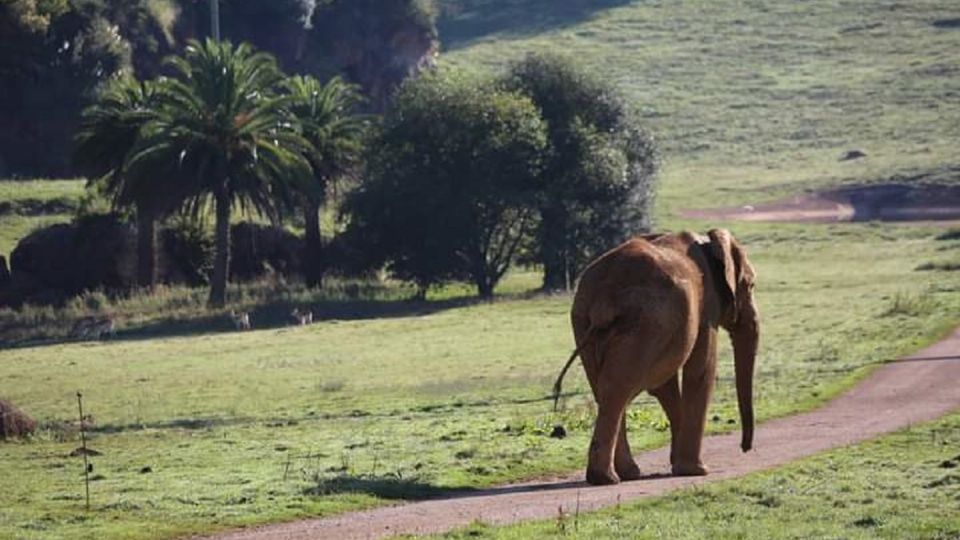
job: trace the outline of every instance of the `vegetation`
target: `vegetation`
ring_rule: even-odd
[[[132,206],[136,208],[138,244],[137,255],[137,282],[142,287],[152,288],[157,282],[157,248],[156,221],[162,214],[171,212],[180,201],[174,196],[179,190],[155,176],[155,171],[140,169],[141,177],[132,176],[126,169],[130,157],[145,125],[156,117],[158,102],[158,91],[153,81],[138,82],[131,77],[124,77],[111,82],[93,105],[84,110],[76,139],[75,161],[79,169],[91,178],[89,186],[104,191],[111,196],[114,210]]]
[[[15,479],[0,496],[0,537],[39,536],[54,538],[167,537],[231,526],[328,514],[467,487],[483,486],[582,467],[593,415],[586,383],[578,372],[557,416],[550,412],[549,386],[571,345],[567,318],[569,295],[530,296],[543,274],[514,270],[500,282],[501,300],[476,305],[460,283],[434,288],[423,303],[406,302],[411,286],[328,279],[323,291],[277,281],[227,287],[225,310],[208,310],[204,292],[177,286],[122,298],[91,292],[60,307],[40,306],[0,310],[1,338],[39,326],[51,337],[65,336],[75,318],[114,315],[120,330],[113,341],[27,344],[0,352],[1,391],[44,424],[33,440],[4,444],[0,477]],[[568,50],[619,86],[654,133],[665,157],[656,211],[658,227],[674,229],[729,225],[745,244],[759,271],[758,298],[765,327],[757,376],[757,410],[762,420],[812,407],[850,385],[878,362],[916,349],[955,325],[960,306],[960,273],[942,269],[956,253],[954,237],[930,226],[904,227],[877,223],[824,225],[699,222],[677,218],[679,208],[749,204],[842,183],[956,181],[956,114],[957,31],[932,24],[945,17],[943,1],[878,1],[861,10],[833,2],[774,2],[747,9],[739,2],[646,3],[606,0],[589,4],[540,0],[446,0],[439,4],[445,64],[506,68],[532,51]],[[955,536],[944,501],[954,496],[951,473],[935,464],[955,459],[930,441],[956,447],[956,417],[933,428],[916,428],[885,443],[873,443],[751,479],[582,518],[578,534],[692,536],[685,522],[719,536],[748,521],[770,537],[794,527],[807,536]],[[96,421],[91,446],[105,454],[94,459],[93,512],[83,513],[79,463],[67,456],[75,447],[73,396],[79,387]],[[642,396],[629,413],[630,438],[637,450],[663,444],[667,426],[652,399]],[[710,430],[736,429],[730,353],[724,348]],[[284,327],[290,308],[309,306],[322,322],[306,327]],[[229,333],[229,308],[252,311],[253,332]],[[480,535],[547,534],[558,526],[553,522],[510,531],[480,530]],[[85,86],[42,75],[45,92],[77,92]],[[0,142],[7,171],[24,146],[8,145],[9,135]],[[30,147],[49,152],[61,147],[50,138],[31,138]],[[570,436],[560,441],[547,436],[555,423],[563,423]],[[837,161],[850,148],[864,149],[866,159]],[[27,191],[26,183],[0,183],[0,193]],[[201,27],[207,22],[185,10],[178,19]],[[16,114],[38,114],[31,97]],[[76,200],[77,182],[64,185],[64,196]],[[38,125],[19,116],[4,126]],[[36,98],[79,107],[41,92]],[[263,24],[275,36],[298,38]],[[51,110],[50,126],[65,117]],[[294,55],[279,55],[286,68]]]
[[[532,243],[535,247],[534,260],[542,265],[544,272],[544,290],[571,289],[575,278],[590,260],[633,235],[650,230],[653,193],[653,178],[657,168],[657,151],[651,136],[642,129],[613,84],[600,78],[572,60],[555,54],[531,54],[510,65],[503,84],[508,88],[529,96],[539,108],[549,134],[549,145],[541,175],[537,208],[540,220]]]
[[[132,74],[145,81],[162,73],[162,61],[168,55],[181,53],[189,39],[206,37],[210,28],[207,2],[189,0],[0,0],[0,77],[5,99],[0,104],[0,176],[73,175],[70,141],[77,128],[80,112],[95,96],[100,86],[114,77]],[[284,69],[327,79],[339,74],[360,85],[374,107],[383,110],[388,97],[402,80],[431,62],[437,46],[433,7],[425,0],[355,1],[276,0],[269,2],[222,2],[222,34],[235,43],[246,42],[277,56]]]
[[[8,257],[17,242],[36,228],[59,222],[69,221],[79,206],[84,195],[84,182],[80,180],[34,180],[30,181],[0,181],[0,255]]]
[[[327,200],[328,193],[335,188],[338,181],[350,176],[355,176],[363,150],[365,119],[353,113],[361,98],[356,88],[339,78],[332,79],[325,84],[310,76],[295,76],[284,82],[285,89],[290,97],[289,112],[302,127],[303,135],[309,145],[306,155],[312,169],[315,184],[312,190],[301,195],[305,226],[304,281],[310,286],[321,286],[324,270],[323,250],[320,226],[320,212]]]
[[[4,350],[0,368],[6,396],[43,424],[45,430],[30,442],[5,445],[0,475],[16,475],[15,487],[0,495],[0,537],[40,528],[46,537],[167,536],[240,524],[321,515],[465,487],[477,487],[581,468],[594,417],[587,383],[580,370],[572,371],[559,415],[551,413],[550,385],[572,346],[568,320],[569,296],[507,295],[539,287],[539,273],[509,274],[498,291],[507,298],[491,303],[470,303],[465,288],[451,286],[432,291],[423,305],[401,301],[411,289],[372,288],[329,280],[325,291],[231,288],[230,307],[251,310],[254,332],[235,333],[226,314],[207,312],[202,292],[161,288],[155,294],[116,301],[93,295],[86,302],[118,317],[118,338],[98,343],[68,342]],[[761,420],[814,406],[851,384],[876,363],[917,348],[949,329],[960,306],[960,272],[914,271],[915,261],[940,256],[936,228],[869,225],[804,226],[760,224],[736,227],[761,275],[756,295],[764,319],[764,339],[757,368],[756,409]],[[78,445],[69,427],[77,388],[97,422],[91,446],[105,455],[94,459],[95,471],[104,477],[93,484],[94,513],[83,514],[78,462],[65,456]],[[662,444],[668,436],[663,416],[654,399],[643,395],[630,410],[631,441],[638,450]],[[730,351],[724,345],[710,431],[737,429]],[[283,320],[293,306],[310,306],[322,321],[306,327],[287,327]],[[890,313],[900,297],[930,296],[937,309]],[[52,307],[0,312],[3,318],[35,316],[46,325],[58,324]],[[562,423],[570,435],[561,441],[548,436],[555,423]]]
[[[208,40],[204,43],[193,42],[187,48],[184,57],[173,57],[168,61],[176,76],[164,81],[156,119],[145,126],[143,140],[130,158],[128,168],[133,171],[159,170],[171,172],[192,185],[188,188],[196,210],[208,199],[212,200],[216,214],[215,231],[216,252],[211,279],[210,304],[218,308],[224,305],[228,275],[230,218],[233,205],[237,204],[278,221],[280,212],[292,206],[295,192],[309,193],[313,188],[309,183],[311,168],[305,157],[309,143],[300,136],[299,126],[285,121],[284,108],[288,100],[274,93],[283,76],[271,55],[254,52],[250,46]]]
[[[384,119],[383,131],[372,143],[367,178],[349,205],[354,237],[363,238],[371,257],[387,261],[392,273],[419,285],[422,297],[429,285],[469,276],[481,297],[490,298],[496,285],[515,259],[519,246],[533,226],[533,204],[541,160],[545,147],[545,127],[531,101],[516,94],[497,90],[492,83],[456,73],[442,72],[423,76],[404,85]]]

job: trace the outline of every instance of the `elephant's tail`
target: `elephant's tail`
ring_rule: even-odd
[[[591,325],[587,331],[583,340],[572,353],[560,373],[554,384],[553,389],[554,412],[556,412],[558,406],[558,402],[562,389],[562,382],[568,370],[574,361],[588,345],[594,341],[595,334],[600,330]]]
[[[577,347],[573,352],[566,363],[555,382],[553,388],[553,409],[556,413],[558,406],[558,402],[562,389],[562,382],[565,375],[575,359],[578,357],[581,351],[581,347]]]

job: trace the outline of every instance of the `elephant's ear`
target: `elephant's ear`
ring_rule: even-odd
[[[734,249],[734,243],[732,235],[725,229],[714,229],[707,232],[710,239],[710,254],[722,265],[724,280],[728,297],[732,301],[735,299],[737,290],[737,277],[738,271],[733,251]]]

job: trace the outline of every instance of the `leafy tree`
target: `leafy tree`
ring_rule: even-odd
[[[49,27],[52,20],[68,11],[67,0],[0,0],[0,34],[3,38],[0,42],[0,77],[8,78],[33,74],[37,71],[42,49],[43,37]]]
[[[366,179],[347,205],[351,223],[347,233],[368,240],[368,249],[389,263],[389,269],[398,277],[416,282],[422,293],[431,285],[447,279],[471,278],[481,297],[488,297],[515,258],[520,244],[535,224],[535,211],[533,203],[545,141],[545,128],[534,105],[527,98],[497,89],[492,83],[457,73],[430,73],[405,83],[385,116],[382,129],[370,146]]]
[[[158,54],[165,51],[148,43],[166,43],[161,26],[151,14],[150,6],[158,4],[163,0],[0,0],[0,95],[5,96],[0,102],[0,174],[14,173],[56,176],[70,173],[70,142],[77,128],[82,108],[96,96],[97,89],[112,78],[133,72],[135,53]]]
[[[319,213],[326,200],[327,193],[339,179],[352,174],[358,165],[363,148],[364,118],[352,112],[361,99],[355,86],[345,83],[339,76],[323,84],[313,77],[296,75],[285,82],[286,91],[291,98],[289,108],[292,115],[302,126],[304,136],[311,146],[307,157],[313,170],[314,184],[311,190],[302,196],[305,221],[305,253],[303,258],[305,279],[308,286],[321,286],[324,269],[323,251]]]
[[[544,289],[568,289],[573,279],[590,259],[628,237],[649,228],[654,176],[658,166],[657,152],[652,138],[634,121],[626,104],[613,85],[594,75],[569,58],[553,54],[532,54],[514,63],[509,69],[502,82],[505,87],[530,97],[537,106],[548,128],[549,147],[540,181],[541,194],[538,204],[540,221],[536,236],[534,259],[544,266]]]
[[[132,206],[136,208],[138,242],[137,253],[137,281],[140,286],[151,287],[156,283],[157,275],[156,221],[158,217],[175,209],[182,201],[181,189],[164,183],[157,170],[140,168],[138,176],[129,173],[125,167],[145,125],[155,118],[158,103],[156,85],[152,82],[139,82],[131,77],[123,77],[112,82],[104,88],[96,102],[84,110],[76,140],[74,162],[81,171],[89,176],[88,186],[99,185],[111,198],[115,209]]]
[[[311,190],[311,168],[304,155],[310,147],[284,112],[290,98],[276,95],[275,90],[284,77],[270,54],[255,52],[250,45],[207,40],[204,44],[191,40],[182,57],[171,57],[167,63],[174,76],[160,82],[158,116],[145,126],[143,139],[134,150],[128,168],[134,172],[165,164],[176,164],[178,176],[191,184],[191,208],[198,212],[208,200],[215,206],[215,254],[209,302],[214,307],[224,306],[228,276],[230,220],[234,203],[277,221],[282,211],[293,204],[295,193]]]

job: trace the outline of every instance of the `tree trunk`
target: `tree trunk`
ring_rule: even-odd
[[[142,208],[137,208],[137,282],[140,287],[152,289],[156,283],[157,279],[156,223],[154,215],[150,212]]]
[[[226,293],[229,265],[231,200],[225,189],[221,189],[215,195],[215,210],[216,214],[215,235],[215,254],[209,301],[210,307],[221,308],[226,304]]]
[[[566,232],[565,213],[561,210],[545,208],[541,210],[541,221],[539,239],[540,261],[543,265],[544,273],[542,288],[546,291],[567,290],[568,286],[568,263],[566,253]]]
[[[494,295],[494,288],[496,284],[492,276],[488,272],[484,272],[476,276],[474,280],[476,284],[479,297],[483,299],[492,299]]]
[[[304,205],[305,227],[305,236],[303,260],[304,276],[307,287],[322,287],[324,270],[323,249],[319,216],[320,206],[316,201],[308,200]]]

